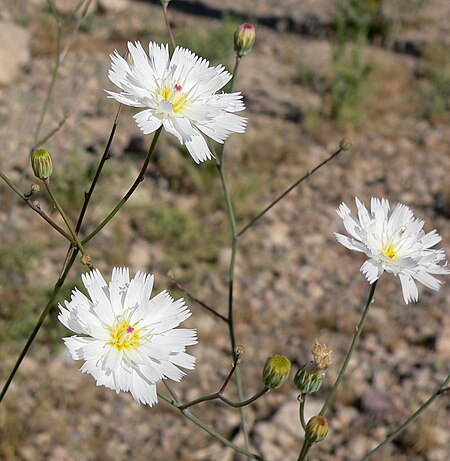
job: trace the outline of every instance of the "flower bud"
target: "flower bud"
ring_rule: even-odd
[[[52,158],[50,154],[47,150],[43,149],[39,149],[34,151],[31,155],[31,163],[33,171],[35,175],[38,179],[45,180],[49,179],[53,171],[53,165]]]
[[[352,143],[350,139],[348,138],[342,138],[339,144],[339,148],[343,151],[347,151],[351,149],[352,145]]]
[[[324,344],[320,344],[316,339],[312,349],[312,353],[314,360],[302,366],[297,372],[294,378],[294,384],[302,394],[310,394],[318,391],[323,383],[326,373],[326,372],[332,361],[333,352],[329,347]]]
[[[253,25],[249,23],[242,23],[239,27],[235,32],[234,37],[234,49],[238,58],[241,58],[249,53],[255,41],[255,29]]]
[[[262,380],[265,386],[270,389],[276,389],[282,386],[286,381],[289,377],[291,369],[291,363],[288,358],[282,355],[274,355],[268,358],[265,364],[262,375]]]
[[[35,193],[40,191],[40,186],[38,184],[34,183],[31,186],[30,191],[31,193]]]
[[[316,365],[313,361],[303,366],[299,369],[295,375],[294,380],[294,384],[297,388],[302,394],[309,394],[317,392],[321,387],[325,377],[326,371],[319,368]]]
[[[327,421],[324,417],[320,416],[313,416],[308,422],[306,428],[306,437],[310,443],[318,443],[325,439],[328,433],[328,425]]]

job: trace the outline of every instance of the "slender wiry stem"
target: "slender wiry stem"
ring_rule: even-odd
[[[83,245],[90,241],[92,238],[102,230],[117,213],[123,206],[131,196],[139,185],[144,179],[145,173],[154,151],[160,134],[163,127],[160,127],[154,134],[152,142],[145,160],[140,172],[133,184],[123,198],[119,202],[116,206],[100,224],[85,238],[81,242]]]
[[[79,250],[71,246],[64,261],[61,273],[50,298],[33,330],[7,379],[0,395],[0,403],[6,393],[23,360],[47,316],[63,285],[74,263]],[[78,234],[82,226],[84,215],[105,162],[109,155],[109,150],[115,134],[118,117],[120,113],[120,107],[115,118],[111,134],[99,165],[88,193],[85,196],[82,210],[80,213],[75,232]]]
[[[299,410],[299,414],[301,425],[305,432],[306,430],[306,423],[304,414],[305,410],[305,406],[307,394],[300,394],[298,398],[299,402],[300,401]]]
[[[231,368],[220,389],[218,393],[222,395],[228,385],[235,371],[240,360],[241,354],[237,351]]]
[[[173,33],[171,28],[170,23],[168,16],[168,10],[167,12],[168,6],[168,2],[166,2],[162,1],[162,5],[164,18],[166,26],[169,36],[173,51],[176,47],[176,44]]]
[[[251,459],[254,459],[260,461],[266,461],[264,458],[241,447],[240,447],[227,439],[210,426],[205,423],[194,415],[187,409],[180,409],[180,404],[176,399],[166,396],[165,394],[158,390],[158,396],[169,404],[181,411],[183,415],[199,427],[218,440],[235,451],[244,455]]]
[[[7,176],[7,175],[0,171],[0,176],[5,182],[21,199],[25,201],[29,207],[43,218],[50,225],[70,242],[75,245],[75,243],[69,234],[63,229],[44,212],[37,203],[35,203],[29,198],[32,196],[23,194],[20,190]]]
[[[360,321],[357,327],[351,344],[337,378],[326,400],[319,413],[320,416],[324,416],[343,378],[353,353],[357,345],[364,325],[369,312],[370,306],[377,286],[378,280],[371,285],[371,286],[368,298],[366,303],[365,308]]]
[[[53,192],[48,179],[43,181],[48,193],[56,208],[60,214],[64,221],[72,237],[72,239],[83,256],[88,256],[82,245],[66,214],[63,209],[58,200]]]
[[[311,170],[305,174],[289,187],[281,194],[274,200],[263,210],[257,215],[246,225],[237,233],[237,237],[239,238],[274,206],[300,184],[309,177],[337,156],[342,150],[341,148],[334,152],[334,153]]]
[[[35,130],[34,136],[33,145],[37,144],[38,140],[45,116],[47,112],[57,78],[59,70],[69,46],[73,43],[73,39],[66,48],[64,55],[61,53],[62,47],[62,38],[64,27],[68,21],[74,17],[83,4],[84,0],[80,1],[70,15],[63,19],[61,19],[52,1],[48,0],[49,6],[55,18],[57,25],[57,30],[56,47],[55,60],[50,83],[42,110],[39,116],[39,120]],[[85,12],[81,17],[76,32],[77,32],[85,16]],[[88,7],[91,0],[87,0],[87,7]],[[87,11],[86,7],[85,11]]]
[[[230,223],[231,231],[231,253],[229,265],[228,298],[228,325],[232,357],[236,360],[236,342],[234,329],[233,308],[234,273],[238,240],[236,223],[234,210],[225,175],[225,167],[224,144],[219,147],[219,160],[217,164],[222,186]],[[247,450],[249,447],[249,439],[244,409],[240,407],[241,427],[244,437],[244,443]],[[237,387],[239,399],[243,401],[243,389],[240,368],[237,367],[235,373]],[[228,90],[232,92],[237,74],[240,59],[236,58],[234,68],[232,74],[233,76],[230,82]]]
[[[51,131],[41,139],[39,139],[45,116],[48,110],[49,105],[57,79],[59,71],[65,55],[72,44],[81,24],[85,17],[85,13],[83,13],[72,39],[66,48],[63,54],[61,53],[63,29],[66,24],[73,19],[83,4],[85,0],[81,0],[76,6],[74,10],[63,19],[61,19],[52,0],[47,0],[47,4],[55,19],[57,27],[56,49],[55,60],[52,71],[51,80],[47,92],[46,97],[39,116],[33,138],[32,147],[30,150],[30,154],[39,146],[48,141],[61,127],[65,120],[55,129]],[[27,174],[28,156],[27,161],[22,168],[21,178],[19,182],[22,183]],[[8,209],[6,213],[9,219],[11,215],[15,202],[13,199],[9,204]],[[7,224],[0,229],[0,240],[8,227]],[[92,0],[87,0],[85,11],[86,11]],[[6,223],[11,222],[7,218]]]
[[[223,321],[228,323],[228,319],[213,308],[211,307],[201,300],[194,296],[190,293],[181,285],[176,281],[172,275],[169,275],[171,282],[177,289],[185,294],[190,299],[194,301],[214,315],[221,319]]]
[[[378,281],[375,281],[371,286],[369,295],[360,321],[357,327],[351,344],[337,378],[326,400],[319,413],[323,417],[330,404],[343,378],[353,353],[357,345],[365,322],[369,312],[370,307]],[[305,437],[299,456],[298,461],[303,461],[307,454],[311,444],[307,437]]]
[[[67,115],[64,115],[64,116],[56,126],[52,129],[49,132],[36,142],[36,143],[32,148],[30,152],[30,154],[41,146],[54,136],[63,126],[67,120]]]
[[[80,230],[86,211],[95,188],[98,182],[101,173],[106,162],[110,157],[110,149],[114,138],[118,123],[118,121],[121,111],[122,105],[120,104],[116,113],[110,135],[99,164],[88,192],[85,193],[85,199],[76,225],[75,232],[78,234]]]
[[[413,414],[408,418],[393,432],[381,443],[376,447],[364,456],[360,461],[366,461],[370,459],[374,454],[381,450],[401,433],[412,423],[441,395],[446,391],[445,387],[450,383],[450,373],[446,379],[438,390],[434,392],[430,398]]]
[[[202,396],[195,399],[180,406],[180,409],[185,409],[203,402],[208,401],[219,399],[225,403],[229,406],[235,408],[240,408],[248,405],[252,403],[258,399],[263,395],[269,391],[269,388],[264,387],[251,397],[243,401],[239,402],[235,402],[229,399],[224,396],[219,392]]]
[[[19,356],[2,389],[0,396],[0,403],[7,392],[13,379],[23,360],[47,316],[66,279],[75,260],[77,253],[77,249],[72,248],[72,254],[64,271],[56,283],[52,293],[32,332]]]

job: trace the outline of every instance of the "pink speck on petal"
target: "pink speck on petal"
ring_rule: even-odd
[[[126,330],[127,333],[132,333],[134,332],[134,328],[130,326],[128,326]]]
[[[174,84],[176,85],[174,87],[176,91],[180,91],[182,90],[182,86],[178,84]]]

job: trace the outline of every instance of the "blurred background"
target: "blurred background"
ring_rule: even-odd
[[[241,365],[247,396],[259,389],[261,371],[267,356],[278,352],[289,356],[296,368],[311,359],[310,351],[315,337],[335,350],[335,359],[322,390],[308,400],[307,415],[317,414],[338,372],[370,288],[359,270],[364,259],[336,243],[333,232],[342,232],[342,223],[334,211],[344,199],[350,206],[355,195],[368,203],[373,196],[406,203],[425,224],[426,232],[435,228],[443,237],[442,247],[450,254],[450,123],[450,2],[443,0],[282,0],[172,0],[168,9],[176,42],[213,62],[233,69],[233,32],[243,20],[255,24],[257,37],[253,51],[242,60],[235,88],[243,93],[249,125],[246,135],[233,135],[226,145],[226,166],[239,229],[291,183],[331,154],[345,135],[353,140],[353,150],[342,154],[288,196],[240,239],[236,270],[235,315],[237,342],[247,350]],[[78,22],[82,7],[71,17],[77,1],[55,0],[56,12],[43,0],[0,0],[0,168],[27,191],[33,181],[28,159],[31,146],[58,127],[45,146],[54,156],[53,188],[74,222],[111,130],[118,103],[107,98],[104,89],[114,89],[107,76],[113,49],[123,53],[129,40],[168,42],[160,1],[93,0],[82,23]],[[230,461],[240,459],[161,401],[155,408],[138,407],[129,395],[97,387],[91,376],[81,374],[60,341],[68,333],[58,321],[55,305],[21,367],[0,409],[0,460],[100,461],[143,460]],[[197,166],[173,138],[164,132],[146,179],[117,217],[87,246],[96,266],[108,277],[114,264],[156,273],[156,291],[168,288],[176,298],[183,295],[171,285],[168,270],[190,292],[225,314],[226,310],[230,230],[221,187],[214,161]],[[398,278],[383,276],[358,349],[329,414],[330,436],[309,454],[313,460],[358,460],[425,401],[447,376],[450,364],[449,284],[436,293],[421,287],[419,302],[405,307]],[[66,242],[12,193],[2,181],[0,185],[0,373],[3,384],[58,279],[67,248]],[[297,459],[302,437],[298,416],[297,392],[291,383],[257,401],[246,410],[252,447],[271,461]],[[86,217],[84,233],[91,231],[125,193],[139,171],[152,137],[143,136],[132,118],[137,109],[123,107],[111,154]],[[218,390],[231,366],[227,327],[194,302],[188,302],[193,313],[186,326],[198,328],[199,344],[190,350],[197,358],[197,368],[175,387],[185,400]],[[449,398],[442,398],[399,438],[373,459],[387,461],[448,461],[450,454]],[[192,411],[240,445],[239,413],[219,403],[205,403]],[[64,58],[59,67],[46,114],[42,117],[58,50],[58,25],[55,16],[66,22],[59,30]],[[58,300],[67,299],[86,267],[76,264]],[[47,212],[59,220],[42,191],[35,197]],[[227,393],[234,399],[237,390],[231,384]]]

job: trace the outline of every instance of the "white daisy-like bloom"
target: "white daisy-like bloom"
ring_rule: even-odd
[[[246,119],[233,113],[245,109],[241,93],[217,93],[231,80],[232,75],[221,66],[210,67],[209,62],[185,48],[177,47],[170,59],[167,45],[161,45],[150,42],[148,56],[139,42],[128,42],[129,57],[125,59],[116,51],[111,55],[112,65],[109,75],[110,80],[121,89],[121,93],[106,91],[110,96],[125,105],[146,108],[133,117],[144,134],[154,133],[162,125],[166,131],[174,135],[185,146],[196,163],[202,162],[213,157],[203,134],[220,143],[224,142],[232,132],[243,133],[246,127]]]
[[[165,290],[151,299],[154,276],[140,272],[130,281],[128,268],[113,268],[111,280],[108,285],[97,269],[83,275],[82,280],[89,294],[90,299],[77,289],[73,290],[71,300],[65,302],[65,307],[59,305],[60,312],[58,318],[66,327],[78,334],[63,339],[74,360],[86,360],[81,368],[81,372],[91,374],[96,380],[97,386],[104,386],[119,391],[130,392],[137,402],[153,406],[157,401],[156,382],[167,377],[178,382],[186,374],[178,368],[193,369],[195,365],[195,358],[185,352],[186,347],[197,343],[196,330],[176,328],[192,314],[182,299],[175,301]]]
[[[399,277],[405,302],[418,301],[418,291],[415,281],[422,283],[427,287],[437,291],[443,282],[435,278],[432,274],[446,274],[450,273],[445,254],[443,250],[431,249],[443,238],[434,230],[427,233],[423,232],[424,221],[415,218],[411,210],[403,204],[398,204],[391,214],[388,200],[372,198],[370,214],[362,202],[356,197],[358,217],[353,216],[350,210],[345,203],[341,204],[337,212],[342,219],[349,236],[336,233],[337,240],[347,248],[366,254],[369,258],[360,269],[371,285],[386,271]]]

